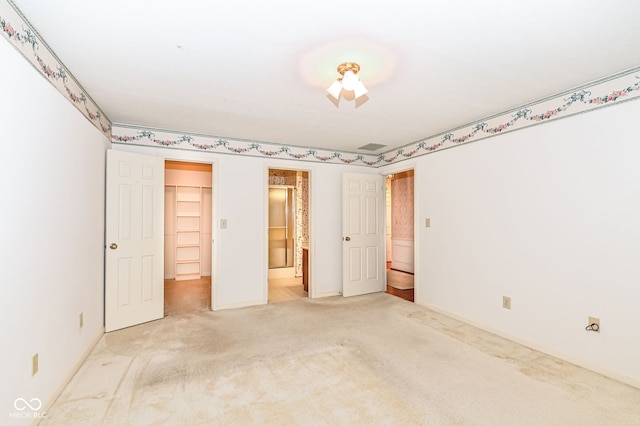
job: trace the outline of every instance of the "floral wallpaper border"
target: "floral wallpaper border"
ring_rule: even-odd
[[[335,151],[303,147],[276,145],[264,142],[248,141],[202,135],[180,134],[169,131],[143,128],[113,124],[112,143],[141,145],[193,150],[259,157],[264,157],[328,163],[351,164],[373,166],[378,162],[378,155],[354,154],[346,154]]]
[[[380,155],[378,166],[385,165],[459,145],[484,139],[561,118],[565,118],[606,107],[615,104],[640,98],[640,66],[617,74],[563,95],[558,95],[467,125],[427,138]]]
[[[9,42],[67,99],[100,131],[109,139],[111,138],[112,123],[105,115],[82,87],[22,15],[11,3],[4,0],[0,0],[0,31],[4,37]]]
[[[112,143],[160,146],[170,148],[184,149],[240,155],[300,160],[327,163],[348,164],[375,167],[380,167],[455,146],[476,141],[562,118],[591,111],[618,103],[640,98],[640,66],[622,73],[615,75],[569,93],[549,98],[535,103],[439,134],[382,154],[361,154],[273,144],[265,142],[246,141],[191,134],[179,134],[169,131],[114,124]]]
[[[113,125],[96,104],[13,4],[8,0],[0,0],[0,31],[6,40],[10,43],[99,130],[114,143],[144,145],[241,155],[316,162],[380,167],[441,150],[540,124],[639,98],[640,94],[640,66],[603,79],[570,92],[551,97],[537,102],[441,133],[381,154],[368,154],[344,152],[297,146],[277,145],[272,143],[221,138],[212,136],[180,133],[126,125]]]

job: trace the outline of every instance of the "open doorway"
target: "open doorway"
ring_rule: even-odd
[[[309,172],[298,170],[268,169],[268,303],[309,297]]]
[[[386,240],[387,256],[387,293],[394,295],[413,302],[414,298],[414,170],[409,170],[386,176],[386,228],[387,236]]]
[[[207,164],[166,160],[165,165],[165,239],[164,312],[164,316],[211,309],[212,242],[212,164]]]

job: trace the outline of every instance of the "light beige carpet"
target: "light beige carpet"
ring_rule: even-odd
[[[147,425],[151,424],[192,425],[564,425],[638,425],[640,417],[640,390],[537,352],[391,295],[380,293],[350,298],[302,299],[237,310],[183,314],[105,335],[44,419],[45,425]]]

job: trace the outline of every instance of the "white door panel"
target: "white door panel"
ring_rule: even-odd
[[[384,248],[386,235],[385,231],[384,202],[384,176],[376,175],[345,173],[343,179],[343,296],[349,296],[384,291],[385,287],[385,253]]]
[[[164,317],[164,162],[162,158],[148,156],[120,151],[107,150],[106,223],[105,328],[108,332]]]

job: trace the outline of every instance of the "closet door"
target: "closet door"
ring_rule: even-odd
[[[164,205],[163,197],[164,165],[161,158],[108,149],[107,155],[106,215],[105,278],[105,328],[107,332],[154,320],[163,317],[164,307],[163,253]]]

